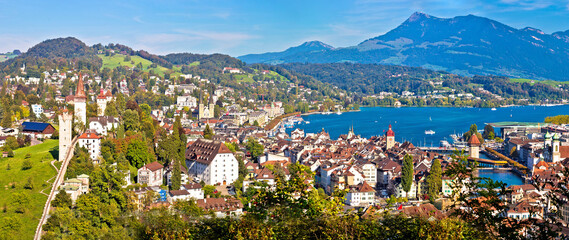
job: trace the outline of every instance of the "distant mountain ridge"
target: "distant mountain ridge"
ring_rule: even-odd
[[[238,57],[242,61],[254,63],[269,63],[274,64],[285,63],[279,59],[288,58],[296,56],[302,58],[303,54],[326,51],[336,49],[329,45],[319,41],[310,41],[302,44],[298,46],[289,48],[282,52],[274,52],[259,54],[250,54]]]
[[[451,18],[440,18],[417,12],[413,14],[399,26],[383,35],[368,39],[353,47],[341,48],[322,48],[316,51],[302,51],[294,52],[288,50],[298,48],[303,49],[304,44],[294,48],[290,48],[282,52],[248,55],[237,57],[248,63],[270,63],[274,64],[299,62],[320,63],[348,62],[361,63],[374,63],[422,67],[435,70],[441,70],[463,75],[488,74],[539,79],[569,80],[569,31],[545,34],[541,30],[529,27],[522,29],[517,29],[487,18],[470,15]]]

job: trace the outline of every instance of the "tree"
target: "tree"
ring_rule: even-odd
[[[33,183],[33,179],[34,178],[30,177],[26,180],[28,181],[24,184],[24,189],[27,189],[32,190],[34,187]]]
[[[126,157],[129,161],[131,165],[137,168],[141,168],[143,166],[147,163],[149,163],[152,158],[151,154],[148,151],[148,149],[144,141],[136,139],[137,140],[132,140],[128,145],[127,150]]]
[[[64,191],[66,190],[61,189],[55,197],[51,204],[52,204],[53,207],[58,207],[71,208],[72,204],[72,200],[69,195]]]
[[[10,111],[11,110],[4,110],[4,112],[1,124],[2,127],[7,128],[11,127],[12,123],[12,115]]]
[[[207,124],[204,130],[203,135],[204,133],[204,138],[207,139],[213,139],[213,135],[214,135],[213,131],[210,127],[209,124]]]
[[[124,113],[123,118],[124,125],[125,127],[125,131],[133,131],[135,132],[139,130],[140,122],[139,115],[137,111],[131,109],[127,109]]]
[[[172,173],[171,188],[173,190],[179,190],[181,186],[181,169],[179,161],[175,160],[173,164],[174,164],[173,168],[174,168]]]
[[[482,135],[485,139],[494,139],[495,135],[494,129],[491,125],[487,124],[484,128],[484,131]]]
[[[18,193],[14,193],[13,195],[12,206],[14,206],[17,213],[25,213],[27,210],[29,205],[30,199],[29,194],[25,192],[22,192]]]
[[[246,149],[249,154],[250,154],[252,159],[254,160],[258,160],[258,157],[262,155],[264,151],[264,146],[261,144],[255,139],[251,137],[250,137],[247,142],[246,145]]]
[[[118,115],[118,114],[115,102],[113,101],[111,101],[107,103],[105,110],[104,115],[107,116],[117,117]]]
[[[439,159],[435,159],[432,164],[427,180],[428,188],[428,193],[429,199],[432,203],[437,198],[442,188],[442,172],[441,165]]]
[[[27,170],[32,168],[33,164],[32,163],[29,159],[27,159],[23,161],[21,169],[23,170]]]
[[[414,168],[413,162],[413,158],[411,155],[407,154],[404,158],[403,163],[401,180],[401,184],[404,191],[406,192],[406,196],[408,196],[408,192],[409,192],[413,183],[414,173],[413,166]]]

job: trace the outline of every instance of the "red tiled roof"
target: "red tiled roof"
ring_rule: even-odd
[[[96,133],[92,131],[88,131],[84,133],[78,138],[81,139],[100,139],[101,137],[96,134]]]
[[[391,123],[389,126],[388,132],[387,130],[386,136],[391,137],[395,136],[395,134],[393,130],[392,131]]]
[[[163,168],[163,165],[155,161],[155,162],[150,163],[144,166],[145,167],[150,170],[154,172],[155,171]]]
[[[477,136],[475,135],[477,134],[472,134],[468,143],[470,147],[471,146],[480,146],[481,144]]]

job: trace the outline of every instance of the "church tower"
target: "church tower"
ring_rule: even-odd
[[[559,133],[554,133],[553,136],[552,151],[552,162],[555,163],[560,161],[561,159],[559,148],[560,148],[560,137]]]
[[[79,80],[77,86],[77,90],[74,99],[74,109],[75,117],[85,125],[87,123],[86,118],[86,102],[87,98],[84,89],[84,85],[83,80],[81,74],[79,74]]]
[[[390,123],[389,128],[386,134],[386,149],[391,149],[395,144],[395,134],[392,128],[391,124]]]
[[[469,149],[469,153],[471,158],[479,158],[479,147],[481,144],[476,134],[472,134],[468,143]]]
[[[546,149],[551,146],[552,140],[552,136],[549,132],[549,131],[545,134],[544,139],[544,148]]]
[[[210,95],[208,100],[209,100],[208,108],[208,112],[209,118],[214,118],[214,110],[215,104],[213,100],[213,95]]]
[[[65,158],[68,150],[71,146],[72,138],[72,127],[73,115],[69,113],[67,109],[64,109],[62,115],[59,116],[59,161],[63,161]]]
[[[104,90],[101,88],[99,96],[97,96],[97,102],[98,112],[98,116],[104,116],[105,111],[108,100],[106,95],[105,94]]]

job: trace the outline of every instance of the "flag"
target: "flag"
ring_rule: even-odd
[[[397,210],[402,210],[402,203],[398,208]]]

